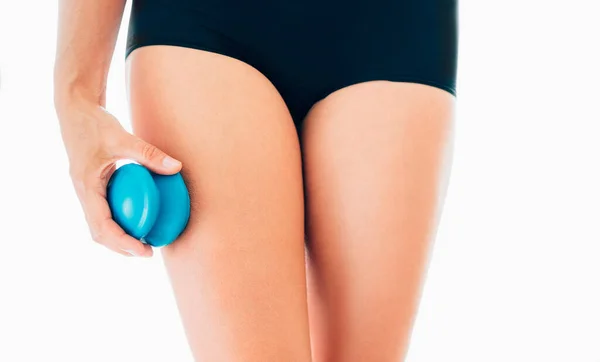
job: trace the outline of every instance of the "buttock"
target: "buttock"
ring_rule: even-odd
[[[265,75],[278,90],[286,103],[298,128],[312,105],[329,94],[348,85],[373,80],[383,80],[421,83],[440,88],[456,97],[456,82],[458,39],[458,25],[457,0],[288,0],[133,0],[127,43],[126,56],[139,47],[151,45],[175,45],[211,51],[236,58],[249,64]]]

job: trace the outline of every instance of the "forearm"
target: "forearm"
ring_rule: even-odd
[[[126,0],[59,0],[59,7],[57,43],[54,71],[54,96],[55,106],[58,112],[74,100],[82,100],[104,106],[107,77],[125,5]]]

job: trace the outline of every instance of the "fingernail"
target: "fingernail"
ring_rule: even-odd
[[[163,166],[170,168],[179,166],[181,163],[178,161],[168,156],[166,156],[163,160]]]

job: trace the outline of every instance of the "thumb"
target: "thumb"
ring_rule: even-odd
[[[125,151],[130,154],[125,155],[125,156],[138,162],[154,172],[161,174],[174,174],[180,171],[182,166],[181,162],[171,157],[164,152],[153,145],[148,143],[141,139],[133,137],[133,144]]]

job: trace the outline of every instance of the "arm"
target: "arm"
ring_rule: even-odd
[[[70,100],[77,99],[92,102],[104,107],[105,101],[106,80],[122,17],[126,0],[101,0],[91,1],[69,0],[60,0],[59,5],[58,32],[55,66],[55,103],[59,112],[69,105]]]
[[[54,72],[54,103],[69,161],[69,172],[94,240],[114,251],[124,255],[151,256],[152,248],[129,236],[112,220],[106,197],[106,184],[115,167],[115,162],[120,159],[132,159],[158,173],[173,174],[181,170],[181,164],[153,146],[127,132],[115,118],[105,110],[105,94],[107,77],[126,0],[59,0],[58,36]]]

